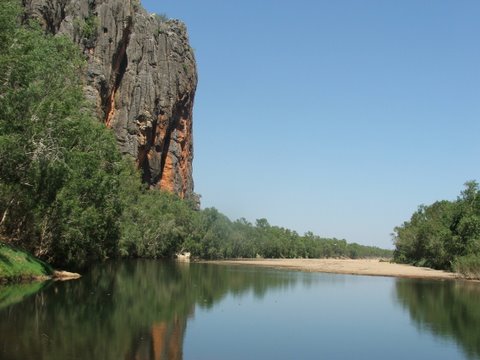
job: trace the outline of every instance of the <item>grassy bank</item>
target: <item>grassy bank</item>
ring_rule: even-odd
[[[48,276],[53,275],[53,270],[49,265],[29,254],[25,252],[0,242],[0,283],[25,281]]]

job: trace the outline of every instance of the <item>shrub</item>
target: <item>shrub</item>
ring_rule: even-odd
[[[453,269],[464,277],[468,279],[480,279],[480,255],[474,254],[458,257],[454,260],[453,265]]]
[[[162,23],[167,21],[169,20],[168,16],[164,13],[160,14],[154,14],[154,16],[158,23]]]
[[[97,17],[93,14],[91,14],[84,19],[74,19],[74,28],[76,32],[83,40],[83,44],[87,47],[93,47],[96,40],[97,39],[99,22]]]

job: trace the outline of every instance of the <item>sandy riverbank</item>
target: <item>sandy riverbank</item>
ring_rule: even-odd
[[[29,276],[28,276],[24,278],[19,278],[12,282],[20,282],[18,283],[27,282],[37,281],[41,282],[51,280],[58,281],[62,281],[75,280],[81,278],[81,275],[77,273],[73,273],[71,272],[54,270],[52,274],[51,275]],[[2,282],[0,278],[0,283]]]
[[[428,268],[399,264],[390,263],[376,259],[241,259],[239,260],[229,260],[215,261],[211,263],[240,265],[261,266],[290,269],[303,271],[345,274],[398,277],[413,278],[446,279],[454,279],[459,278],[458,274]]]

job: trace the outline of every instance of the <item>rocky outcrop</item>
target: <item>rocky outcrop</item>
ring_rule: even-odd
[[[177,20],[168,20],[161,16],[146,13],[137,0],[23,0],[26,17],[39,19],[46,30],[55,34],[64,34],[70,37],[80,46],[88,62],[85,85],[85,94],[95,105],[98,118],[114,131],[121,153],[134,157],[143,175],[143,180],[153,188],[165,189],[186,198],[193,197],[192,161],[193,157],[192,124],[192,111],[197,81],[197,76],[194,55],[189,43],[185,25]]]

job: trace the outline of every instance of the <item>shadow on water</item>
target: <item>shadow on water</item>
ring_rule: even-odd
[[[427,330],[437,336],[454,340],[464,351],[469,358],[480,358],[480,284],[463,282],[447,281],[412,281],[405,279],[399,279],[396,283],[396,299],[409,313],[411,318],[422,331]]]
[[[228,294],[236,295],[251,291],[256,297],[262,297],[269,289],[293,286],[297,279],[285,272],[266,271],[262,269],[231,268],[200,264],[181,264],[146,261],[126,261],[98,266],[80,280],[62,283],[57,281],[21,302],[0,309],[0,359],[182,359],[183,341],[188,318],[193,315],[196,306],[209,308]]]

